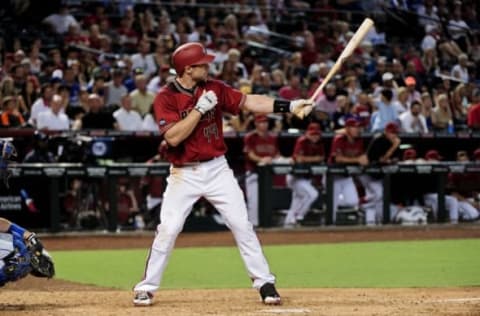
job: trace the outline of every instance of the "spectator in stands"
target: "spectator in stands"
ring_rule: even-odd
[[[480,129],[480,88],[477,88],[474,92],[472,102],[468,110],[467,119],[467,123],[469,128],[473,129],[478,130]]]
[[[470,28],[467,24],[462,18],[461,6],[457,6],[454,10],[450,20],[448,22],[447,28],[450,35],[460,48],[465,52],[469,52],[470,50],[469,32]]]
[[[478,163],[479,161],[480,163],[480,148],[477,148],[473,153],[473,161]]]
[[[424,201],[425,205],[431,208],[433,212],[434,218],[438,220],[438,193],[436,193],[436,189],[437,185],[436,180],[430,176],[430,180],[424,184],[424,188],[429,192],[424,194]],[[449,219],[450,223],[454,224],[458,223],[459,215],[459,208],[458,201],[455,197],[450,195],[445,195],[445,206],[447,210],[449,215]],[[437,150],[430,150],[426,152],[425,157],[426,163],[431,164],[435,164],[444,159]]]
[[[451,76],[452,76],[460,80],[465,83],[469,82],[468,62],[468,57],[466,54],[462,54],[458,56],[458,63],[453,66],[451,70]]]
[[[51,14],[44,19],[43,22],[51,27],[54,32],[58,34],[64,34],[68,31],[68,27],[72,24],[79,25],[76,19],[69,12],[68,5],[62,5],[60,8],[58,13]]]
[[[104,107],[103,100],[99,95],[95,94],[90,94],[88,98],[88,111],[82,118],[77,120],[74,124],[74,129],[118,129],[114,118],[111,112],[107,111]]]
[[[41,88],[41,97],[36,100],[32,106],[31,111],[29,122],[33,125],[36,126],[38,117],[39,114],[48,110],[50,105],[51,100],[53,96],[54,92],[52,85],[48,83],[49,84],[43,84]]]
[[[410,105],[410,110],[403,113],[399,115],[399,120],[401,124],[401,128],[404,132],[409,133],[428,133],[428,129],[425,117],[421,114],[422,106],[419,101],[415,101]]]
[[[153,107],[152,107],[151,111],[144,116],[142,121],[141,128],[142,131],[159,132],[159,127],[156,121],[155,122]]]
[[[371,131],[374,132],[382,131],[389,122],[395,122],[398,118],[398,114],[392,103],[393,95],[392,90],[388,89],[383,89],[381,93],[381,97],[379,101],[377,101],[375,105],[377,110],[372,116],[372,126]]]
[[[420,25],[424,26],[425,27],[428,25],[440,26],[440,19],[438,15],[437,14],[437,8],[433,3],[435,2],[432,0],[425,0],[423,5],[419,5],[417,9],[417,13],[419,17],[418,21]]]
[[[25,115],[30,113],[33,104],[38,98],[39,93],[38,95],[39,90],[38,81],[36,77],[30,76],[27,80],[25,88],[25,94],[24,98],[25,106],[25,112],[22,113]]]
[[[62,103],[62,98],[59,94],[55,94],[52,98],[49,109],[40,113],[39,114],[37,120],[37,128],[41,130],[48,130],[52,131],[59,130],[69,130],[70,126],[69,120],[66,114],[64,113]]]
[[[48,135],[40,131],[35,131],[33,137],[33,148],[28,152],[24,158],[23,163],[51,163],[56,161],[55,155],[48,149],[48,139],[49,141]]]
[[[113,113],[113,117],[114,117],[117,123],[119,130],[126,131],[138,131],[142,129],[142,119],[139,113],[132,109],[132,101],[130,95],[126,94],[121,98],[121,107]]]
[[[1,122],[1,127],[7,127],[5,128],[15,127],[19,127],[24,125],[25,121],[22,115],[19,110],[18,101],[17,97],[11,96],[7,96],[3,98],[3,109],[0,116]]]
[[[347,119],[353,116],[352,113],[351,105],[348,98],[346,96],[342,95],[338,95],[336,98],[337,107],[336,111],[332,114],[332,121],[333,129],[336,130],[344,127]]]
[[[296,99],[301,98],[302,94],[301,84],[301,80],[300,76],[296,75],[293,75],[289,80],[289,84],[281,88],[278,93],[281,98],[288,100],[292,100]]]
[[[62,85],[68,87],[69,93],[69,103],[74,106],[77,106],[79,101],[78,99],[81,86],[75,74],[74,67],[70,66],[64,69],[63,76]]]
[[[409,102],[409,98],[408,91],[406,87],[399,87],[397,91],[397,100],[393,102],[393,105],[396,110],[398,115],[400,115],[405,112],[409,110],[411,102]]]
[[[417,101],[421,100],[421,95],[416,89],[416,87],[417,83],[415,78],[411,76],[405,78],[405,85],[407,89],[408,95],[408,102],[410,105],[413,101],[417,100]]]
[[[449,124],[452,124],[453,119],[450,107],[448,98],[446,94],[440,94],[437,98],[437,102],[436,106],[433,110],[432,115],[432,122],[434,129],[439,130],[445,130]]]
[[[145,225],[144,224],[143,218],[139,213],[139,208],[138,204],[137,199],[133,190],[127,179],[127,180],[123,180],[119,183],[118,192],[118,203],[117,207],[118,211],[118,223],[122,226],[128,226],[132,227],[136,229],[143,229]]]
[[[279,156],[279,149],[276,135],[269,133],[268,117],[264,115],[257,115],[255,118],[255,130],[252,131],[246,134],[244,138],[245,167],[247,175],[245,181],[248,213],[249,221],[255,226],[259,226],[258,193],[258,176],[256,172],[256,166],[259,165],[271,164],[274,159]]]
[[[138,48],[138,52],[131,56],[132,65],[133,69],[142,69],[145,76],[148,78],[156,72],[157,68],[155,61],[153,57],[150,53],[151,46],[149,41],[146,39],[142,39],[139,43]]]
[[[115,69],[112,76],[112,80],[106,83],[105,88],[105,93],[106,107],[110,107],[115,104],[121,104],[122,97],[128,93],[127,88],[123,84],[124,74],[122,69]]]
[[[149,92],[155,95],[157,94],[162,86],[165,85],[169,77],[171,77],[170,70],[170,66],[165,64],[161,65],[158,69],[157,75],[155,76],[148,82],[147,89]]]
[[[329,82],[324,88],[323,92],[317,100],[314,107],[313,114],[317,121],[322,121],[326,119],[330,117],[337,109],[337,93],[335,84]]]
[[[147,90],[146,86],[147,84],[146,77],[143,75],[137,75],[135,78],[136,89],[131,92],[130,94],[132,101],[133,109],[139,112],[139,114],[143,116],[149,112],[152,106],[155,95]]]

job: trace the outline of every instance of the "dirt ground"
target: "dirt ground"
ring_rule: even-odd
[[[430,315],[480,315],[480,287],[458,288],[356,289],[280,289],[284,302],[282,306],[268,307],[261,304],[257,292],[251,289],[217,290],[162,290],[157,293],[154,306],[139,308],[131,305],[132,292],[83,285],[59,280],[46,280],[29,277],[18,282],[9,284],[0,290],[0,315],[129,315],[259,315]],[[263,244],[311,243],[384,240],[405,240],[459,238],[480,238],[480,225],[450,226],[449,225],[409,228],[386,227],[378,229],[361,229],[343,228],[323,230],[259,231],[259,236]],[[121,235],[59,235],[51,237],[43,236],[42,239],[48,250],[73,249],[104,249],[150,247],[153,235],[153,231],[140,234],[136,233]],[[233,245],[234,242],[229,232],[183,234],[178,238],[177,247]]]

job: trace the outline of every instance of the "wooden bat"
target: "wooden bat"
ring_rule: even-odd
[[[315,100],[318,96],[325,86],[335,74],[339,71],[345,60],[349,58],[357,47],[358,47],[374,23],[370,18],[366,18],[362,23],[348,43],[335,63],[319,86],[308,100],[313,104]],[[294,113],[301,118],[309,114],[313,107],[314,106],[306,106],[299,109],[299,113]],[[308,110],[307,107],[311,107]]]

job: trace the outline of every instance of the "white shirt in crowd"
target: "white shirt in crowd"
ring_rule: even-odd
[[[148,113],[147,113],[144,118],[142,124],[142,128],[140,128],[144,131],[159,132],[159,128],[152,114]]]
[[[150,80],[147,86],[147,90],[155,95],[157,94],[162,86],[161,79],[161,77],[157,75]]]
[[[401,125],[402,130],[408,133],[428,133],[428,130],[425,117],[421,114],[420,113],[417,117],[418,120],[414,119],[416,118],[412,115],[411,111],[406,111],[401,114],[400,114],[399,118]]]
[[[29,122],[34,125],[36,125],[37,124],[38,116],[41,113],[50,110],[49,106],[46,105],[44,101],[44,98],[40,97],[33,103],[31,110]]]
[[[469,75],[468,70],[467,68],[463,68],[460,64],[456,64],[452,69],[451,72],[451,76],[455,77],[461,80],[466,83],[469,81]]]
[[[141,130],[142,126],[142,119],[140,115],[137,111],[133,110],[128,111],[126,110],[122,107],[114,112],[113,116],[116,120],[119,126],[119,129],[123,131],[137,131]]]
[[[435,37],[430,34],[427,34],[423,39],[421,45],[421,47],[424,52],[430,49],[436,49],[437,43],[437,39],[436,41]]]
[[[153,55],[149,54],[147,55],[143,55],[140,53],[136,53],[131,56],[132,68],[133,69],[135,69],[140,68],[144,70],[144,73],[146,77],[148,77],[152,74],[156,73],[157,69],[157,67],[154,60]]]
[[[51,109],[46,110],[46,111],[39,113],[37,121],[37,129],[45,129],[54,131],[61,130],[70,130],[70,122],[66,114],[61,111],[57,114],[53,113]]]
[[[48,16],[42,21],[51,25],[52,25],[56,33],[60,34],[64,34],[67,32],[70,25],[79,25],[75,18],[70,14],[63,15],[61,14],[53,14]]]
[[[109,81],[106,85],[108,93],[107,94],[107,99],[105,105],[109,106],[114,104],[119,105],[121,104],[121,99],[124,95],[128,94],[128,91],[126,87],[122,84],[118,87],[114,85],[113,81]]]
[[[448,26],[447,27],[451,35],[455,40],[458,39],[463,36],[466,36],[470,28],[465,21],[461,20],[453,20],[453,19],[448,22]]]

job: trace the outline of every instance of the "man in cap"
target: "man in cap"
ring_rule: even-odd
[[[335,136],[332,142],[329,159],[329,163],[348,165],[354,164],[364,166],[368,164],[368,159],[365,153],[363,140],[360,136],[360,124],[355,118],[349,118],[345,123],[345,129],[343,133],[340,133]],[[358,207],[359,201],[358,193],[354,182],[352,176],[335,176],[333,182],[334,186],[333,191],[333,222],[336,223],[336,214],[339,206],[346,207]]]
[[[258,192],[258,175],[256,171],[256,165],[262,165],[271,164],[274,158],[279,157],[279,152],[277,135],[269,132],[269,126],[268,117],[264,115],[257,115],[254,121],[255,125],[255,129],[244,136],[244,146],[245,160],[246,178],[245,182],[248,214],[249,221],[255,226],[259,225]]]
[[[302,221],[309,210],[311,205],[318,198],[318,192],[312,184],[310,177],[291,175],[287,175],[287,184],[292,190],[292,197],[291,204],[283,225],[287,227],[296,225],[298,221]],[[319,123],[310,123],[307,128],[305,135],[299,137],[296,141],[292,157],[295,163],[304,164],[319,163],[323,163],[325,159],[325,154],[324,145],[321,139],[321,131]]]
[[[392,162],[402,140],[398,137],[399,129],[398,124],[391,122],[385,126],[383,133],[376,134],[372,139],[367,149],[367,156],[370,164],[388,164]],[[377,176],[373,175],[362,175],[358,178],[366,190],[365,203],[361,206],[365,211],[365,216],[366,224],[369,225],[381,224],[383,221],[383,178],[381,175]]]
[[[282,113],[291,112],[301,116],[308,115],[313,107],[308,100],[295,100],[291,101],[279,100],[263,95],[244,94],[220,81],[208,79],[209,64],[216,58],[206,53],[205,47],[199,43],[187,43],[178,47],[172,54],[172,63],[178,76],[162,88],[155,98],[153,106],[160,133],[168,144],[166,158],[171,164],[170,174],[161,209],[161,219],[147,262],[144,277],[134,288],[135,294],[133,303],[138,306],[147,306],[152,304],[153,293],[158,290],[163,273],[175,242],[193,205],[199,198],[203,197],[213,204],[222,215],[227,225],[232,231],[254,288],[258,290],[264,304],[281,304],[281,299],[275,287],[275,277],[271,272],[252,225],[248,220],[246,204],[241,190],[225,158],[226,147],[223,136],[222,123],[223,111],[236,115],[244,108],[249,111],[261,114],[275,112]],[[266,160],[270,158],[257,158]]]

